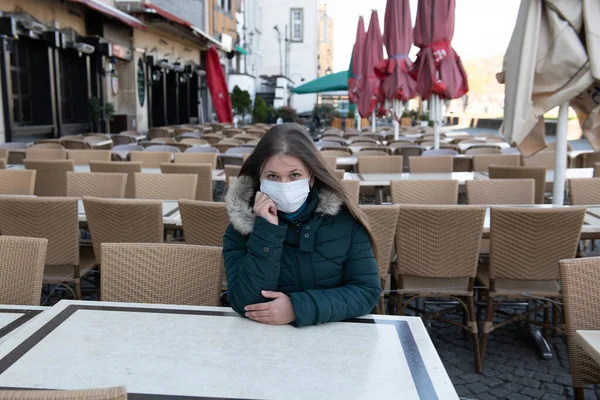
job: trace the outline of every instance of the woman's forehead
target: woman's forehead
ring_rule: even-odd
[[[294,169],[302,170],[306,170],[307,168],[303,161],[299,158],[294,156],[284,155],[278,155],[270,158],[263,166],[263,170],[277,171],[278,170],[296,170]]]

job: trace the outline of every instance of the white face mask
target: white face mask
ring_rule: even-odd
[[[303,205],[307,198],[310,191],[309,183],[309,179],[305,179],[284,183],[261,179],[260,191],[267,195],[273,200],[276,205],[278,210],[287,213],[294,213]]]

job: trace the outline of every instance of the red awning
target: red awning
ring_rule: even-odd
[[[120,22],[133,28],[140,29],[146,31],[146,26],[143,22],[136,18],[122,11],[108,5],[98,0],[69,0],[74,3],[79,3],[87,6],[93,9],[98,12],[119,20]]]

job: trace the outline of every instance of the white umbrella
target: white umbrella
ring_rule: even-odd
[[[600,17],[600,6],[596,0],[526,0],[521,2],[516,25],[504,59],[503,72],[497,76],[500,83],[505,83],[505,99],[503,135],[506,140],[517,145],[524,156],[529,156],[545,148],[545,127],[542,114],[558,106],[561,107],[557,124],[557,143],[554,188],[554,204],[562,204],[564,196],[564,180],[566,165],[566,142],[567,112],[570,101],[583,92],[600,76],[600,49],[597,38],[600,31],[597,22]]]

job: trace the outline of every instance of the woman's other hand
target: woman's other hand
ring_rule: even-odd
[[[263,193],[259,191],[256,194],[254,207],[253,210],[256,215],[261,217],[265,219],[269,222],[275,225],[278,225],[277,207],[273,200]]]
[[[273,299],[272,301],[264,303],[249,305],[245,307],[246,317],[258,322],[274,325],[284,325],[295,321],[295,315],[290,297],[281,292],[262,291],[261,293],[263,297]]]

